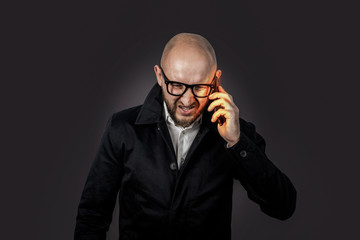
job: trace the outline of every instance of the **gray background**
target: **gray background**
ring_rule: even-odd
[[[248,200],[240,184],[235,183],[233,214],[233,239],[358,239],[359,191],[358,182],[359,104],[359,23],[356,5],[348,2],[322,1],[267,1],[263,0],[241,1],[127,1],[59,1],[14,3],[3,7],[1,56],[2,60],[1,115],[1,239],[72,239],[77,208],[85,181],[107,119],[112,113],[142,103],[155,80],[153,66],[159,63],[162,49],[167,40],[179,32],[194,32],[205,36],[213,45],[217,54],[219,68],[223,70],[222,85],[235,99],[242,117],[256,124],[258,132],[267,140],[267,155],[292,180],[298,191],[297,209],[292,218],[286,221],[273,219],[261,213],[257,205]],[[108,239],[117,239],[117,215],[108,233]]]

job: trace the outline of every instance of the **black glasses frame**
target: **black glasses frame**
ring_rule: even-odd
[[[191,90],[194,96],[198,98],[205,98],[209,96],[216,87],[216,83],[214,84],[198,84],[190,85],[183,83],[174,81],[170,81],[165,74],[161,66],[159,66],[160,69],[164,78],[167,90],[167,91],[170,95],[177,96],[181,96],[186,92],[188,88],[191,88]],[[169,83],[174,84],[180,84],[185,86],[186,87],[183,93],[181,94],[174,94],[170,92],[168,87],[169,85]],[[206,96],[197,96],[194,91],[194,87],[196,87],[197,86],[208,86],[211,88],[209,92]],[[217,78],[216,76],[216,72],[212,81],[213,83],[215,80],[215,83]]]

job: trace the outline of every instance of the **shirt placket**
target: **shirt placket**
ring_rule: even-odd
[[[185,160],[184,154],[185,134],[185,130],[181,130],[183,131],[180,131],[178,142],[178,150],[177,154],[178,168],[180,169],[183,164]]]

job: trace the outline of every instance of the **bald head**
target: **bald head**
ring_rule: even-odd
[[[166,69],[170,71],[174,68],[184,70],[187,72],[192,69],[200,69],[204,72],[210,73],[217,68],[217,64],[215,52],[213,48],[209,42],[203,37],[197,34],[187,33],[181,33],[176,35],[168,41],[163,51],[161,59],[161,66]]]

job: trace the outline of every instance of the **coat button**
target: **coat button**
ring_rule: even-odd
[[[176,170],[176,162],[175,164],[174,162],[170,164],[170,169],[172,170]]]
[[[244,158],[247,156],[247,152],[245,150],[241,150],[243,151],[240,151],[240,156]]]

